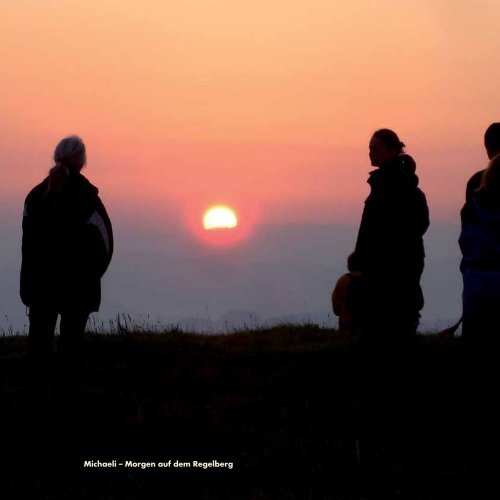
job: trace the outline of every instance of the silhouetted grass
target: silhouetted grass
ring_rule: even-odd
[[[5,435],[2,451],[2,489],[35,499],[64,498],[113,499],[160,498],[217,499],[450,498],[466,491],[474,499],[494,475],[496,443],[491,431],[495,430],[491,362],[463,351],[459,338],[446,342],[434,336],[422,337],[404,348],[362,349],[357,338],[313,325],[292,325],[220,335],[189,334],[174,328],[149,332],[122,318],[113,335],[105,334],[105,325],[91,325],[83,350],[83,367],[79,373],[54,354],[45,382],[43,371],[32,376],[39,384],[30,383],[25,336],[0,338],[0,365],[1,389],[0,422]],[[234,469],[83,469],[83,460],[113,460],[158,461],[174,460],[234,462]],[[82,379],[79,384],[71,381],[76,374]]]

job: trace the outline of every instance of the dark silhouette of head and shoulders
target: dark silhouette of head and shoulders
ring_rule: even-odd
[[[419,179],[416,173],[416,162],[409,154],[405,153],[405,144],[399,138],[395,132],[389,129],[380,129],[375,132],[372,137],[369,144],[369,156],[372,166],[378,167],[369,173],[368,182],[372,188],[379,189],[384,189],[395,192],[401,191],[412,190],[417,187],[419,183]]]
[[[471,176],[466,187],[466,200],[461,212],[461,219],[462,227],[469,223],[473,214],[473,205],[474,195],[479,189],[481,186],[483,175],[487,169],[481,169]],[[500,122],[494,122],[487,129],[484,136],[484,144],[487,155],[490,160],[500,153]]]

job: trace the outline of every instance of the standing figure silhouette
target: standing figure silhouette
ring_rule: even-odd
[[[361,338],[367,341],[388,340],[392,343],[410,338],[416,331],[424,301],[419,281],[424,267],[424,251],[423,236],[429,225],[429,213],[425,195],[418,187],[419,179],[415,173],[416,165],[412,157],[404,153],[405,146],[399,139],[396,133],[388,129],[380,129],[373,134],[369,146],[370,163],[378,169],[370,172],[368,181],[371,191],[365,203],[355,250],[361,274],[360,289]]]
[[[463,277],[463,338],[468,344],[487,348],[491,347],[494,341],[498,344],[498,332],[500,325],[500,170],[500,153],[490,160],[489,165],[483,174],[479,188],[473,193],[459,241],[463,257],[461,265],[461,270]]]
[[[113,234],[110,220],[96,188],[80,173],[86,162],[85,145],[79,136],[69,136],[60,141],[54,152],[55,165],[44,180],[30,191],[25,201],[22,225],[22,260],[20,282],[20,294],[22,302],[29,308],[29,324],[28,351],[34,370],[32,377],[37,378],[46,372],[51,354],[57,316],[61,315],[58,351],[62,354],[66,367],[77,366],[81,360],[81,345],[87,321],[90,313],[99,309],[101,298],[101,278],[109,266],[113,252]]]
[[[485,169],[476,172],[469,180],[466,187],[466,200],[461,212],[461,216],[462,228],[473,219],[475,210],[474,205],[474,197],[475,193],[480,187]],[[484,144],[487,155],[490,160],[497,155],[500,154],[500,122],[495,122],[490,125],[485,132],[484,137]]]

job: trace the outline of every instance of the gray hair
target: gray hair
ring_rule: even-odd
[[[86,162],[86,148],[81,138],[75,134],[62,139],[56,147],[54,153],[54,160],[56,164],[61,164],[72,170],[80,171]]]

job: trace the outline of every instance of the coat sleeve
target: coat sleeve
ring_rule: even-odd
[[[114,249],[114,242],[112,226],[109,216],[100,198],[98,196],[95,210],[87,221],[87,223],[93,230],[93,232],[96,236],[96,242],[97,248],[95,253],[96,255],[96,264],[100,277],[102,277],[108,268],[112,258]]]
[[[35,247],[34,243],[35,235],[35,229],[33,221],[33,217],[29,215],[27,201],[25,201],[22,222],[22,245],[21,250],[22,258],[20,276],[20,296],[24,305],[29,306],[31,305],[33,291],[34,255]]]
[[[464,205],[460,212],[461,220],[461,225],[462,229],[467,225],[473,221],[474,215],[474,206],[473,197],[475,192],[479,187],[481,183],[482,179],[483,171],[479,171],[470,178],[467,184],[466,189],[466,200]]]
[[[333,311],[335,315],[339,316],[346,302],[346,295],[349,279],[346,275],[342,275],[339,279],[336,284],[336,285],[332,294],[332,305]]]
[[[355,253],[361,269],[365,270],[367,258],[369,254],[369,248],[372,237],[372,228],[373,226],[371,222],[373,218],[372,214],[372,210],[369,204],[369,200],[366,200],[364,206],[362,215],[355,247]]]
[[[378,261],[382,252],[383,243],[387,238],[386,234],[388,222],[386,203],[376,191],[372,191],[365,202],[362,215],[355,247],[355,252],[359,265],[361,271],[363,272],[370,268],[373,268],[374,262]]]
[[[430,223],[429,210],[426,197],[424,193],[418,188],[416,195],[415,210],[413,215],[414,219],[414,228],[416,233],[419,237],[423,236],[429,227]]]

